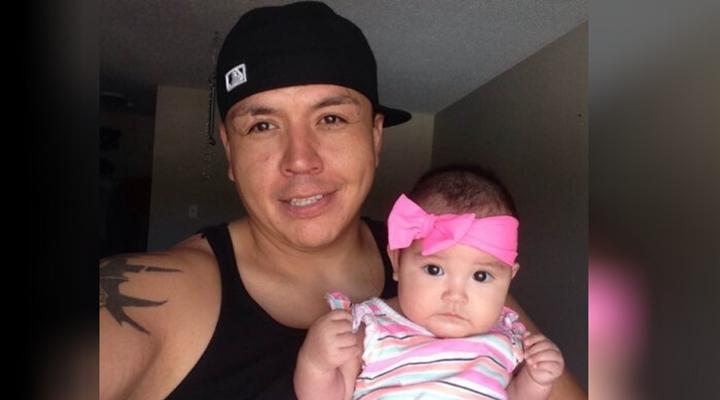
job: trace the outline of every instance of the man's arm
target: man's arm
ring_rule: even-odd
[[[214,296],[219,296],[207,282],[213,283],[213,277],[200,273],[205,260],[194,250],[181,249],[157,254],[123,255],[101,260],[99,270],[99,399],[104,400],[135,398],[160,399],[166,396],[173,387],[182,380],[204,349],[203,342],[193,346],[186,344],[203,341],[197,338],[211,337],[213,326]]]
[[[549,398],[553,385],[539,385],[530,378],[526,368],[523,368],[511,381],[507,388],[508,398],[511,400],[544,400]]]
[[[99,339],[99,399],[104,400],[126,399],[131,397],[134,391],[140,384],[156,357],[161,346],[157,338],[134,332],[129,331],[125,328],[117,326],[117,322],[107,314],[101,311],[100,316]]]
[[[142,256],[126,255],[101,260],[99,270],[99,367],[100,399],[120,399],[129,398],[140,384],[144,375],[150,367],[160,351],[162,336],[157,334],[156,325],[148,312],[135,309],[151,309],[162,307],[167,300],[152,300],[152,295],[129,294],[137,291],[137,286],[142,285],[149,279],[144,274],[178,273],[178,270],[149,266]]]
[[[565,368],[563,375],[554,382],[549,400],[587,400],[588,396],[583,390],[567,368]],[[542,333],[516,300],[509,294],[506,300],[506,305],[518,313],[520,321],[524,324],[529,331],[535,333]]]

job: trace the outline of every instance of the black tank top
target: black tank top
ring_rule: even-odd
[[[293,388],[293,376],[297,354],[308,330],[285,327],[274,320],[250,297],[241,280],[237,267],[227,223],[202,230],[203,237],[207,239],[216,257],[219,266],[222,285],[221,308],[216,328],[207,348],[197,363],[186,377],[167,399],[176,400],[242,400],[246,399],[269,400],[296,399]],[[381,297],[388,298],[397,296],[397,286],[392,277],[392,268],[386,253],[387,233],[384,223],[363,219],[370,229],[377,244],[385,269],[385,284]]]

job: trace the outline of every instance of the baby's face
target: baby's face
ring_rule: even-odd
[[[511,267],[494,257],[475,248],[463,245],[457,245],[428,256],[421,256],[422,241],[416,240],[409,248],[403,249],[394,261],[395,277],[399,282],[398,291],[400,308],[407,318],[424,327],[437,336],[445,338],[464,337],[485,332],[496,323],[501,313],[511,280],[518,268],[517,264]]]

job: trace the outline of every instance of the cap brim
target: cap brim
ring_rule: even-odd
[[[411,119],[412,115],[408,112],[401,110],[378,105],[375,111],[384,115],[384,119],[383,126],[388,127],[399,125],[408,121]]]

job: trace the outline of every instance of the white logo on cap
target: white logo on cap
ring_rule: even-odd
[[[226,88],[227,92],[229,92],[238,86],[246,82],[247,80],[246,69],[245,64],[240,64],[229,71],[225,75]]]

